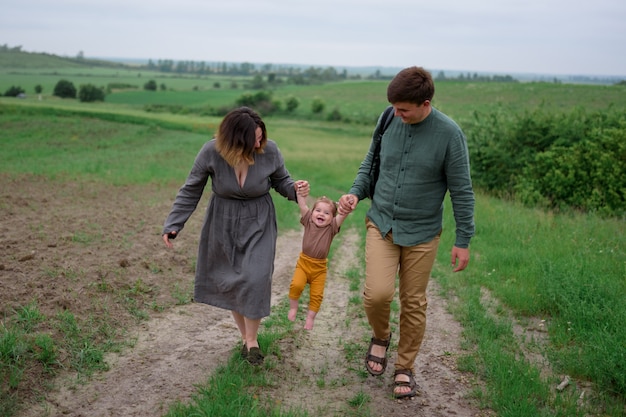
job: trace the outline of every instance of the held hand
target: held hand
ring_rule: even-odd
[[[309,195],[310,191],[310,186],[308,182],[308,181],[303,180],[299,180],[295,182],[295,189],[297,194],[302,197],[306,197]]]
[[[470,256],[468,248],[459,248],[454,246],[451,253],[451,264],[453,268],[454,266],[453,272],[458,272],[464,270],[468,265]]]
[[[358,198],[354,195],[350,194],[346,194],[341,196],[339,200],[338,209],[338,213],[342,215],[347,215],[353,211],[356,207],[358,203]]]
[[[173,231],[172,232],[166,233],[162,235],[162,238],[165,244],[168,248],[173,248],[173,245],[170,239],[175,239],[177,234],[177,232]]]

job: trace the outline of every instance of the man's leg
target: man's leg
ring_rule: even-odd
[[[365,254],[366,262],[366,277],[363,297],[365,310],[369,323],[372,328],[373,335],[376,339],[387,340],[392,336],[389,323],[390,313],[390,307],[395,291],[395,284],[401,248],[393,243],[390,235],[382,238],[378,229],[369,219],[366,223],[367,229]],[[384,359],[387,347],[379,345],[373,345],[371,351],[372,355]],[[379,371],[383,368],[381,364],[369,361],[369,366],[375,371]]]
[[[432,269],[436,256],[439,243],[439,235],[429,242],[415,246],[403,248],[399,274],[400,278],[399,287],[401,309],[400,318],[400,337],[398,347],[398,358],[395,365],[396,369],[404,369],[414,371],[414,363],[422,343],[426,326],[426,316],[427,302],[426,291]],[[400,374],[395,379],[399,381],[408,380],[408,376]],[[397,389],[395,393],[401,393],[402,389]]]

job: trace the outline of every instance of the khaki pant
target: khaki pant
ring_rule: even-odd
[[[414,371],[414,363],[422,342],[426,325],[426,314],[427,304],[426,291],[431,271],[435,260],[439,242],[439,235],[429,242],[409,247],[400,246],[393,243],[391,232],[383,239],[379,230],[368,218],[365,223],[367,228],[365,253],[366,265],[366,276],[364,292],[364,306],[374,337],[380,339],[388,339],[391,333],[390,324],[390,306],[395,293],[396,276],[399,276],[399,299],[401,308],[399,327],[398,356],[395,365],[395,369],[408,369]]]
[[[309,292],[310,297],[308,309],[318,313],[322,302],[327,271],[328,260],[310,257],[301,252],[291,282],[289,292],[289,298],[293,300],[298,300],[307,283],[310,285]]]

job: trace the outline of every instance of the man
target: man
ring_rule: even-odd
[[[391,337],[390,320],[390,307],[395,291],[395,278],[399,274],[399,298],[401,307],[398,348],[394,377],[394,398],[415,397],[417,388],[414,376],[414,363],[422,342],[426,325],[427,285],[436,256],[443,222],[443,203],[446,192],[450,193],[456,225],[456,240],[451,252],[451,262],[455,272],[465,269],[469,261],[469,242],[474,233],[474,193],[472,187],[467,145],[465,135],[455,122],[432,106],[431,101],[434,95],[434,85],[431,73],[420,67],[410,67],[399,72],[390,83],[387,90],[387,99],[393,105],[394,117],[384,131],[380,151],[380,172],[366,221],[366,274],[364,292],[364,306],[373,334],[365,361],[368,372],[375,376],[384,374],[387,363],[386,356]],[[358,202],[367,196],[371,180],[369,173],[374,156],[374,144],[361,164],[350,192],[339,199],[339,211],[346,214],[355,209]],[[374,136],[386,121],[381,116]]]

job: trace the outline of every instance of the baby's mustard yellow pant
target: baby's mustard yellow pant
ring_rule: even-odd
[[[291,281],[289,293],[289,298],[293,300],[298,300],[307,283],[309,284],[310,299],[309,304],[309,309],[315,312],[319,311],[323,297],[327,271],[328,259],[319,259],[310,257],[301,252]]]

